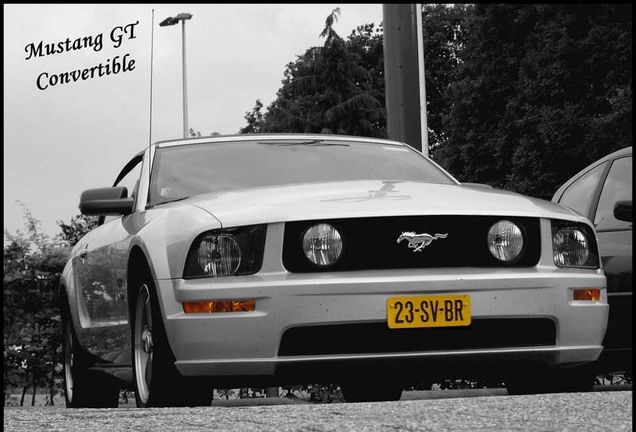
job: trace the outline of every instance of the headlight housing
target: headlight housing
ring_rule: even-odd
[[[319,223],[308,228],[304,233],[302,239],[302,249],[307,259],[313,264],[320,267],[328,267],[336,263],[342,255],[343,247],[342,237],[339,231],[331,225],[326,223]]]
[[[552,234],[553,256],[554,263],[558,267],[598,268],[600,266],[599,259],[598,248],[594,231],[590,226],[581,223],[552,220]]]
[[[500,220],[490,227],[487,237],[488,249],[495,258],[504,263],[514,263],[519,259],[524,248],[524,236],[521,228],[516,224],[507,220]]]
[[[262,263],[266,225],[252,226],[208,231],[198,236],[191,245],[186,261],[183,278],[216,277],[253,274],[260,270]]]

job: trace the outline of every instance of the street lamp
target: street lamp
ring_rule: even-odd
[[[186,13],[181,13],[174,17],[169,17],[163,20],[158,26],[171,26],[177,24],[180,20],[182,23],[182,53],[183,75],[183,137],[187,139],[188,133],[187,99],[186,69],[186,52],[185,21],[192,18],[192,14]]]

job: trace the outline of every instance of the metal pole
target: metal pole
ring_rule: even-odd
[[[387,116],[387,138],[402,141],[421,151],[422,145],[419,80],[418,52],[415,4],[404,4],[384,3],[383,8],[384,36],[384,50],[385,92]]]
[[[152,100],[153,92],[152,94],[153,84],[153,69],[154,47],[154,9],[152,9],[151,26],[151,44],[150,75],[150,87],[149,110],[149,138],[148,147],[150,148],[152,141]]]
[[[188,125],[187,102],[187,94],[186,71],[186,43],[185,24],[186,20],[184,18],[182,21],[182,53],[183,75],[183,137],[186,138],[188,137]]]
[[[422,4],[416,4],[415,7],[417,31],[418,62],[420,97],[420,111],[421,119],[420,123],[421,129],[421,133],[422,151],[424,155],[429,156],[428,136],[427,117],[426,91],[425,88],[425,70],[423,42]]]

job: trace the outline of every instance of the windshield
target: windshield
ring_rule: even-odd
[[[359,180],[408,181],[454,184],[451,178],[429,161],[408,147],[384,144],[330,140],[300,140],[283,139],[275,141],[248,141],[207,143],[157,148],[150,188],[149,205],[155,205],[186,198],[203,193],[220,192],[270,186],[323,182]]]

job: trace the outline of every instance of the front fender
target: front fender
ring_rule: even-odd
[[[196,236],[205,231],[221,228],[220,222],[206,211],[191,205],[162,209],[150,209],[139,213],[140,220],[149,219],[133,238],[129,247],[129,257],[133,248],[140,248],[147,260],[153,279],[172,279],[182,277],[185,261],[189,248]]]

